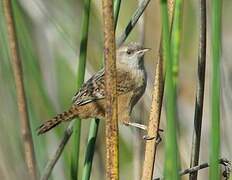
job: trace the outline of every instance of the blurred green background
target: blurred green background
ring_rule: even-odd
[[[67,126],[64,124],[43,136],[37,136],[35,130],[43,121],[64,110],[70,106],[72,97],[76,92],[76,73],[80,41],[80,28],[83,6],[82,1],[76,0],[63,1],[59,0],[22,0],[18,1],[14,0],[14,12],[21,55],[23,63],[24,80],[26,89],[27,99],[37,162],[40,173],[41,173],[47,161],[55,151]],[[0,5],[0,125],[0,179],[8,180],[19,179],[26,179],[26,166],[24,161],[17,107],[14,81],[10,62],[5,20],[1,0]],[[190,0],[184,2],[183,19],[183,31],[181,37],[181,50],[178,86],[178,100],[179,132],[178,139],[182,169],[189,167],[191,149],[197,70],[197,54],[199,26],[198,17],[198,1]],[[145,94],[135,108],[133,114],[134,121],[147,123],[151,101],[155,64],[157,60],[161,30],[159,1],[151,1],[141,19],[126,42],[134,41],[139,42],[153,50],[145,56],[145,63],[148,73],[148,85]],[[232,63],[231,59],[232,33],[231,13],[232,9],[232,0],[223,0],[221,79],[221,157],[232,159],[231,117],[232,101]],[[120,179],[139,179],[143,164],[144,144],[142,137],[145,133],[132,128],[120,125]],[[92,1],[89,31],[86,78],[87,79],[100,68],[101,64],[103,44],[101,1]],[[210,54],[211,44],[210,38],[208,38],[206,81],[200,157],[200,162],[208,162],[209,152],[210,102],[209,98],[210,92],[210,73],[212,59]],[[104,177],[105,149],[103,120],[101,121],[95,151],[91,179],[99,180]],[[71,150],[70,140],[52,174],[53,179],[69,179],[69,157]],[[140,1],[122,1],[117,31],[118,36],[125,27]],[[82,123],[82,130],[80,156],[80,169],[82,168],[90,121],[85,119]],[[157,159],[155,166],[155,176],[162,176],[164,158],[163,141],[158,147]],[[202,170],[199,174],[199,179],[205,179],[208,175],[208,170]],[[163,110],[161,122],[161,128],[165,130],[165,114]],[[211,19],[209,10],[208,22],[209,28]],[[208,37],[212,29],[208,28]],[[212,7],[209,2],[208,7]]]

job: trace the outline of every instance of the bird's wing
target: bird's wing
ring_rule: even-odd
[[[104,74],[104,69],[102,69],[88,80],[86,83],[84,83],[80,90],[74,95],[73,99],[72,99],[74,104],[81,105],[87,104],[87,103],[102,99],[106,98],[105,97],[105,82],[104,78],[105,72]],[[117,91],[118,95],[129,92],[129,91],[133,90],[134,84],[126,72],[117,72]]]
[[[86,82],[83,85],[80,89],[74,96],[72,100],[74,104],[81,105],[87,104],[87,103],[101,99],[102,99],[105,97],[105,93],[104,76],[104,69],[101,70],[93,76]]]

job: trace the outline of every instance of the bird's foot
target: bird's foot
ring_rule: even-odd
[[[157,137],[153,136],[153,137],[147,135],[143,136],[143,139],[146,140],[152,140],[156,138],[156,143],[159,144],[162,140],[161,136],[160,136],[159,132],[163,132],[163,129],[159,129],[157,135]]]

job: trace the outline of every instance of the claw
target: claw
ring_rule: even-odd
[[[143,138],[145,140],[152,140],[156,137],[151,137],[147,135],[144,135]]]
[[[151,137],[147,135],[144,135],[143,138],[145,140],[152,140],[156,137],[155,136]],[[162,139],[159,133],[158,133],[156,139],[156,143],[159,144],[162,140]],[[163,129],[159,129],[158,131],[159,132],[160,131],[161,132],[165,131]]]

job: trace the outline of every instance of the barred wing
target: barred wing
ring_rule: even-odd
[[[102,69],[88,80],[86,83],[84,83],[80,90],[77,92],[73,98],[73,103],[79,105],[83,105],[97,100],[104,99],[105,97],[105,85],[104,76],[105,74],[104,69]],[[128,75],[131,73],[125,72],[117,71],[117,91],[118,95],[129,92],[130,91],[134,89],[135,84],[134,84],[132,79],[131,76]]]

